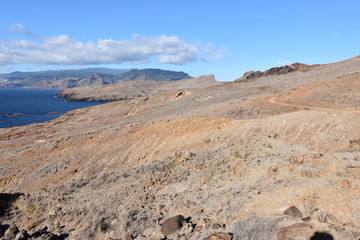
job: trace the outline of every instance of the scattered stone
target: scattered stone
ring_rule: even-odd
[[[174,100],[183,95],[184,95],[184,92],[182,91],[179,92],[178,91],[173,99]]]
[[[213,234],[208,237],[202,240],[232,240],[233,238],[231,234],[227,233],[215,233]]]
[[[302,215],[299,209],[296,206],[292,206],[288,208],[284,211],[285,216],[286,215],[287,215],[298,218],[302,218]]]
[[[271,239],[271,237],[275,235],[278,224],[282,221],[282,218],[275,218],[277,219],[269,218],[261,218],[254,216],[242,221],[235,221],[230,227],[228,231],[233,234],[233,239],[246,239],[267,240]]]
[[[14,224],[12,224],[5,232],[4,237],[7,238],[11,238],[9,239],[15,238],[17,234],[19,231],[16,225]]]
[[[309,239],[314,235],[314,231],[311,225],[310,224],[302,223],[297,223],[290,226],[284,227],[279,229],[276,233],[277,240],[282,240],[301,239]]]
[[[195,156],[195,154],[191,152],[181,152],[179,153],[175,153],[175,160],[177,163],[181,163],[185,162],[189,160],[194,156]]]
[[[300,156],[290,155],[290,157],[288,159],[289,162],[297,165],[301,165],[303,164],[305,160],[305,156],[304,155]]]
[[[146,184],[149,188],[150,187],[154,185],[154,181],[150,179],[146,182]]]
[[[130,235],[126,234],[125,235],[125,240],[133,240],[133,239]]]
[[[326,223],[328,220],[329,216],[325,213],[321,211],[315,211],[314,214],[314,218],[318,220],[318,221],[322,223]]]
[[[271,166],[270,168],[269,166],[268,172],[268,176],[276,175],[278,172],[278,167],[276,166]]]
[[[161,232],[166,236],[176,232],[177,231],[183,226],[184,217],[182,215],[179,215],[166,219],[161,226]]]
[[[20,230],[22,231],[18,232],[15,238],[15,240],[24,240],[28,239],[29,235],[28,234],[25,230]]]
[[[360,232],[352,232],[351,235],[353,239],[360,239]]]
[[[305,169],[300,172],[300,173],[302,177],[312,178],[316,178],[320,177],[320,175],[317,169]]]
[[[350,188],[350,184],[349,180],[339,180],[341,181],[337,184],[342,188]]]
[[[215,230],[216,230],[220,228],[221,228],[223,227],[219,224],[217,223],[213,223],[215,224],[212,224],[211,228]]]
[[[58,239],[56,235],[53,233],[49,232],[45,232],[43,233],[33,234],[35,235],[31,237],[30,240],[53,240]]]

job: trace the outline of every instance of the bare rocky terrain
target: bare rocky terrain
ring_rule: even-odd
[[[310,69],[262,76],[250,81],[219,83],[211,75],[147,87],[142,82],[108,87],[101,96],[108,96],[132,93],[133,89],[147,89],[144,95],[128,97],[124,100],[72,111],[52,121],[20,127],[0,129],[0,239],[74,239],[135,240],[145,239],[232,240],[317,240],[360,240],[360,56],[345,61],[317,66]],[[84,96],[93,97],[102,87],[87,90]]]
[[[87,86],[72,88],[67,88],[61,91],[57,96],[67,98],[68,101],[116,101],[129,100],[141,97],[145,98],[156,94],[175,91],[185,91],[193,89],[203,88],[214,85],[220,84],[212,74],[207,76],[202,76],[195,79],[186,79],[174,81],[137,81],[123,82],[109,85],[91,86]]]

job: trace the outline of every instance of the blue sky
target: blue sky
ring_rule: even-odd
[[[231,81],[241,76],[245,72],[251,70],[263,70],[276,66],[298,62],[310,64],[335,62],[360,55],[360,1],[356,0],[268,1],[254,0],[223,1],[203,0],[133,0],[129,1],[101,0],[51,0],[3,0],[0,9],[0,72],[45,70],[50,69],[67,69],[87,67],[136,68],[158,68],[186,72],[193,76],[208,74],[215,74],[218,81]]]

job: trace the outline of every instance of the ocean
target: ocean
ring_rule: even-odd
[[[54,97],[60,90],[48,89],[37,89],[15,88],[0,88],[0,128],[4,128],[12,126],[21,126],[33,123],[40,123],[54,119],[69,111],[80,108],[101,104],[105,102],[68,102],[63,98]]]

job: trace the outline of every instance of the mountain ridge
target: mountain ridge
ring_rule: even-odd
[[[38,88],[61,89],[89,85],[94,85],[113,84],[118,82],[133,81],[173,81],[186,78],[191,78],[187,73],[176,71],[157,69],[121,69],[99,68],[85,68],[87,69],[71,70],[54,70],[30,72],[19,72],[19,71],[6,74],[0,74],[0,87],[13,87],[21,88],[25,87],[30,88]]]
[[[161,93],[176,91],[180,93],[190,89],[204,88],[205,87],[221,84],[215,80],[215,75],[206,75],[194,78],[171,81],[126,81],[113,84],[93,86],[84,86],[64,89],[56,96],[65,98],[69,101],[120,101],[133,99],[141,97],[149,97],[156,94]]]

